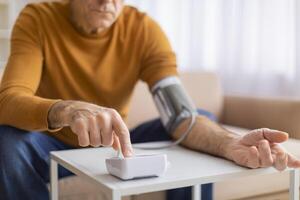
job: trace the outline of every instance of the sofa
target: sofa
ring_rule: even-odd
[[[284,143],[284,147],[298,157],[300,157],[300,141],[296,140],[300,138],[300,123],[297,122],[300,117],[300,100],[295,99],[273,98],[260,98],[253,96],[249,97],[241,96],[232,96],[224,95],[222,89],[219,78],[215,73],[207,72],[186,72],[181,74],[181,79],[185,87],[199,109],[200,108],[205,109],[211,112],[217,117],[220,124],[226,128],[241,134],[245,134],[250,129],[266,127],[282,130],[290,133],[291,138],[288,142]],[[236,179],[224,182],[219,182],[214,184],[214,199],[219,200],[237,199],[254,200],[260,200],[288,199],[289,175],[287,172],[249,177]],[[128,127],[132,128],[145,121],[158,117],[158,113],[153,103],[151,95],[148,91],[147,86],[140,81],[136,86],[133,94],[127,122]],[[98,191],[96,186],[92,185],[88,182],[76,176],[64,178],[59,181],[59,199],[66,200],[76,200],[83,199],[87,200],[106,199],[106,195]],[[164,191],[150,193],[124,197],[123,200],[163,200],[165,196]]]

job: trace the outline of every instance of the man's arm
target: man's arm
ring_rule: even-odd
[[[287,154],[277,143],[287,141],[288,135],[282,132],[268,129],[261,129],[252,131],[247,135],[243,137],[230,132],[224,129],[204,116],[198,116],[194,127],[182,144],[187,147],[196,150],[223,157],[232,160],[238,164],[254,168],[258,167],[274,165],[277,169],[282,169],[287,166],[300,167],[300,161]],[[147,16],[144,22],[144,29],[143,48],[141,48],[142,56],[140,74],[140,79],[144,81],[148,84],[149,88],[153,88],[156,83],[165,78],[171,76],[176,76],[177,74],[175,53],[174,54],[166,36],[157,23]],[[177,139],[183,134],[190,124],[188,120],[182,121],[181,122],[173,132],[172,136]],[[163,123],[165,117],[161,115]],[[170,127],[164,126],[168,129]]]
[[[238,135],[228,131],[223,128],[216,123],[212,121],[207,117],[198,115],[196,118],[196,121],[193,128],[186,138],[181,144],[191,149],[211,154],[222,157],[227,157],[225,152],[228,148],[229,143],[234,139],[239,137]],[[187,128],[191,120],[187,119],[178,126],[172,135],[176,139],[180,138],[182,134]]]
[[[36,11],[31,5],[24,8],[16,22],[13,30],[11,42],[11,53],[0,87],[0,124],[11,126],[26,130],[45,131],[55,131],[68,125],[78,137],[79,145],[84,146],[98,146],[103,145],[108,146],[112,146],[116,149],[121,149],[124,156],[131,156],[133,152],[130,140],[129,131],[118,112],[109,108],[104,108],[93,104],[77,101],[66,101],[43,98],[35,95],[40,82],[43,69],[43,52],[42,35],[39,30],[40,24]]]
[[[39,17],[38,19],[36,11],[30,6],[26,6],[20,14],[14,26],[11,39],[11,52],[2,80],[0,90],[0,124],[10,125],[22,129],[43,131],[48,129],[47,116],[50,107],[59,100],[47,99],[35,95],[37,89],[40,81],[43,68],[43,52],[42,48]]]
[[[264,128],[251,131],[246,136],[241,136],[235,133],[229,131],[223,128],[216,123],[204,116],[197,116],[195,125],[184,141],[183,140],[182,145],[188,148],[218,156],[231,160],[240,165],[252,168],[266,167],[273,166],[279,170],[283,170],[287,167],[291,167],[296,168],[300,167],[300,160],[294,157],[284,150],[279,144],[286,141],[288,138],[288,134],[284,132]],[[177,140],[187,128],[190,120],[188,118],[178,126],[172,135]]]
[[[282,170],[287,167],[300,167],[300,161],[296,159],[279,146],[278,143],[282,143],[288,139],[288,134],[280,131],[267,129],[259,129],[251,131],[246,136],[241,136],[225,129],[220,126],[206,117],[201,115],[197,115],[196,109],[177,76],[171,76],[158,81],[151,89],[152,94],[161,117],[162,123],[170,135],[183,145],[191,149],[226,158],[235,162],[240,165],[252,168],[265,167],[274,165],[278,170]],[[184,137],[183,141],[180,140]]]

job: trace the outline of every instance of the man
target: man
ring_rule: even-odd
[[[26,7],[17,19],[13,30],[11,42],[11,53],[1,85],[0,94],[0,123],[7,126],[0,126],[0,191],[1,199],[48,199],[48,193],[46,185],[48,179],[49,151],[90,146],[111,146],[116,149],[121,149],[125,157],[135,155],[133,151],[129,132],[123,120],[126,119],[131,93],[138,80],[144,80],[155,94],[155,88],[163,89],[172,80],[172,85],[181,96],[181,101],[188,112],[183,115],[176,115],[173,121],[166,121],[163,117],[164,127],[173,139],[179,139],[189,126],[191,115],[195,111],[181,87],[177,75],[175,56],[164,34],[159,27],[151,18],[132,7],[124,6],[123,0],[72,0],[65,2],[33,4]],[[279,170],[283,170],[287,167],[300,167],[300,161],[288,154],[277,144],[286,141],[288,137],[287,133],[268,129],[257,129],[242,137],[223,129],[204,115],[197,115],[195,125],[181,144],[188,148],[226,158],[246,167],[255,168],[273,166]],[[60,169],[60,177],[71,174]],[[160,132],[159,139],[169,137]],[[149,124],[152,128],[158,124]]]

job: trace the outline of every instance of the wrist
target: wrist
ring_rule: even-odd
[[[233,160],[232,153],[234,149],[234,148],[239,141],[239,136],[233,135],[229,135],[228,137],[223,140],[220,150],[221,154],[221,156],[229,160]]]
[[[62,128],[63,127],[68,126],[68,110],[70,110],[70,102],[68,101],[60,101],[51,106],[48,115],[48,119],[49,127],[52,129]]]

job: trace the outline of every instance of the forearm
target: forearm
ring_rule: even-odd
[[[47,99],[35,96],[28,90],[23,88],[19,88],[15,87],[17,88],[12,88],[5,90],[0,91],[0,124],[13,126],[22,129],[26,130],[43,131],[48,130],[47,115],[50,108],[52,104],[58,101],[56,100]]]
[[[197,116],[195,124],[193,128],[186,138],[181,144],[186,147],[195,150],[211,154],[217,156],[229,158],[227,151],[229,143],[238,135],[228,131],[223,128],[216,123],[204,116]],[[181,123],[175,131],[173,135],[174,138],[177,139],[183,134],[189,125],[190,120],[186,120]]]

